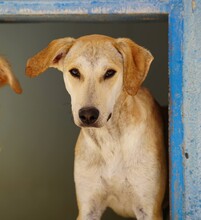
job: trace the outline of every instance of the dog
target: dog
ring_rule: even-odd
[[[22,92],[22,90],[21,86],[19,82],[12,72],[11,67],[7,60],[4,58],[0,56],[0,87],[2,87],[6,85],[10,85],[10,86],[17,94],[21,94]]]
[[[71,97],[72,112],[75,124],[82,128],[76,144],[75,153],[74,175],[76,187],[76,193],[79,212],[77,220],[99,220],[108,206],[121,216],[135,218],[139,220],[162,220],[162,207],[166,186],[167,175],[166,156],[164,143],[163,124],[159,106],[147,89],[141,86],[149,70],[153,57],[149,51],[127,38],[119,38],[115,39],[104,35],[88,35],[76,39],[68,37],[52,41],[49,45],[27,61],[26,74],[31,77],[37,76],[50,67],[56,68],[63,72],[65,86]]]

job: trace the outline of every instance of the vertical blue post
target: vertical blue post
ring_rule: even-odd
[[[169,152],[170,162],[170,213],[172,220],[185,220],[183,213],[184,195],[185,190],[184,183],[184,178],[183,155],[183,123],[182,119],[183,105],[183,94],[182,90],[183,86],[183,33],[184,29],[183,16],[183,5],[182,0],[172,0],[170,5],[169,18],[169,75],[170,97],[169,115],[170,119],[170,126],[169,130],[170,142],[170,148]]]

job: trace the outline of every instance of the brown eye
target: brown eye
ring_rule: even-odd
[[[74,68],[70,70],[69,71],[72,76],[76,78],[80,78],[80,73],[78,69]]]
[[[107,70],[104,76],[104,78],[105,80],[110,78],[114,76],[116,72],[116,71],[112,69],[108,69],[110,70]]]

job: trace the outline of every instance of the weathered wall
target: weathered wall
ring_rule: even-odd
[[[201,15],[201,1],[197,0],[188,1],[186,0],[184,10],[184,46],[183,50],[184,54],[183,91],[183,112],[184,134],[184,147],[185,157],[184,166],[185,170],[184,174],[185,180],[185,215],[187,220],[197,219],[201,219],[201,110],[200,112],[201,106]]]

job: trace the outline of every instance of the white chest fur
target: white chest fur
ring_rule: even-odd
[[[93,130],[82,131],[80,139],[81,138],[82,143],[79,143],[81,153],[76,155],[75,172],[75,178],[82,193],[87,189],[91,191],[96,188],[104,199],[105,205],[111,207],[118,213],[125,216],[134,216],[133,208],[138,206],[137,202],[139,198],[138,193],[139,195],[143,191],[144,179],[151,178],[152,173],[150,176],[144,173],[144,167],[146,172],[148,168],[146,162],[149,156],[145,153],[147,147],[143,145],[146,129],[143,124],[141,125],[138,124],[138,127],[132,126],[128,127],[126,126],[122,129],[116,129],[100,128]],[[76,170],[79,170],[79,174],[76,175]],[[153,164],[149,164],[150,167]]]

